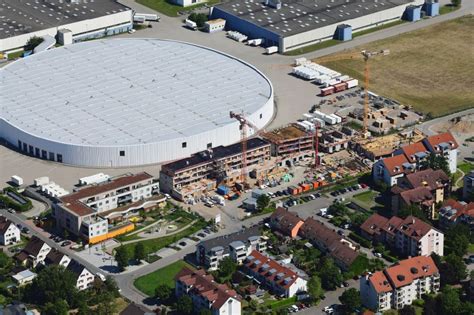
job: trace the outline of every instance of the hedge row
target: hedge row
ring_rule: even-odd
[[[351,232],[348,237],[357,242],[362,246],[367,248],[371,248],[372,247],[372,243],[368,240],[358,235],[353,232]]]

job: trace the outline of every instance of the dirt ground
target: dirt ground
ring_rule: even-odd
[[[470,15],[458,19],[442,23],[416,31],[372,43],[340,54],[356,53],[364,49],[372,51],[390,49],[390,56],[377,56],[369,61],[370,69],[370,79],[369,90],[381,95],[395,99],[404,104],[411,105],[417,110],[435,117],[444,115],[474,106],[474,53],[472,44],[474,40],[474,16]],[[327,62],[323,64],[342,73],[363,79],[364,68],[363,60],[340,60]]]

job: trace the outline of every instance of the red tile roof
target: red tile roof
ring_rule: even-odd
[[[435,229],[431,225],[425,222],[420,219],[413,216],[409,216],[405,218],[397,230],[401,232],[407,236],[413,239],[419,240],[423,237],[433,229]]]
[[[269,257],[265,256],[259,252],[254,250],[249,255],[244,262],[245,267],[251,270],[255,273],[259,274],[267,279],[267,281],[272,282],[281,287],[288,289],[296,280],[299,276],[292,270],[286,267],[281,265],[277,262]],[[257,264],[257,260],[259,263]],[[265,268],[263,267],[265,264]]]
[[[213,275],[207,274],[203,269],[195,271],[185,267],[176,275],[175,280],[182,282],[188,286],[192,286],[191,290],[193,294],[199,295],[207,300],[211,303],[211,308],[216,310],[220,309],[229,298],[233,298],[239,301],[241,300],[240,296],[235,291],[230,289],[226,284],[220,284],[214,281]]]
[[[299,229],[303,223],[303,221],[296,213],[288,211],[285,208],[279,207],[271,214],[270,221],[272,225],[281,232],[287,235],[287,236],[296,237]]]
[[[426,138],[425,141],[428,142],[435,150],[435,146],[440,145],[438,144],[445,143],[450,144],[450,149],[455,149],[459,146],[452,134],[450,132],[446,132],[446,133],[439,134],[432,136]]]
[[[406,179],[412,188],[424,187],[428,187],[433,190],[443,187],[443,183],[449,181],[449,178],[443,170],[437,170],[427,169],[406,175]]]
[[[420,152],[424,152],[428,151],[428,150],[423,143],[422,141],[401,147],[402,150],[407,159],[412,163],[416,162],[416,158],[414,156],[415,154]]]
[[[369,280],[377,293],[384,293],[392,291],[393,289],[388,279],[384,273],[383,271],[378,271],[374,273],[369,277]]]
[[[154,177],[145,172],[136,174],[130,175],[115,178],[108,182],[90,186],[84,188],[79,190],[78,191],[60,198],[61,201],[65,207],[80,216],[84,216],[95,212],[85,204],[79,200],[86,198],[110,191],[149,179]]]
[[[389,220],[389,219],[386,218],[378,214],[374,214],[368,218],[361,226],[360,224],[360,229],[369,235],[373,236],[374,234],[378,235],[382,233],[383,230],[382,230]]]
[[[395,288],[399,288],[411,283],[416,279],[434,275],[440,273],[436,265],[433,260],[430,256],[418,256],[400,261],[399,263],[384,270],[384,272],[387,277],[391,282]]]
[[[434,202],[434,198],[429,188],[425,187],[419,187],[417,188],[411,189],[400,193],[400,196],[405,203],[407,205],[416,204],[420,204],[420,203],[428,205],[432,204]]]
[[[386,158],[382,160],[386,168],[391,176],[393,176],[401,174],[405,172],[405,170],[403,166],[404,163],[409,163],[409,162],[405,156],[405,155],[401,154],[395,156]]]

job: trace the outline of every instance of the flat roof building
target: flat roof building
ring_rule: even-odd
[[[68,1],[58,0],[27,0],[23,1],[13,0],[1,0],[0,5],[0,39],[0,52],[22,48],[32,36],[41,37],[47,35],[55,37],[61,29],[67,29],[71,31],[73,41],[77,41],[125,32],[132,28],[132,10],[114,0],[87,1],[75,0]]]
[[[266,46],[279,46],[280,53],[320,42],[334,37],[337,27],[342,24],[350,25],[353,31],[357,31],[383,24],[401,18],[407,6],[422,4],[424,0],[323,0],[315,1],[293,0],[276,0],[258,1],[250,0],[240,1],[234,0],[214,6],[211,10],[211,18],[221,18],[226,20],[226,29],[238,31],[252,38],[264,38]]]

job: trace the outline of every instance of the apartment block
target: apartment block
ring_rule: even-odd
[[[396,250],[401,254],[407,256],[428,256],[435,253],[441,257],[444,253],[444,234],[427,223],[413,216],[409,216],[404,219],[395,216],[389,219],[377,214],[372,214],[360,227],[362,235],[370,240],[382,243]]]
[[[229,146],[221,146],[194,154],[190,157],[179,160],[163,165],[160,172],[160,184],[161,190],[172,195],[175,199],[182,200],[201,196],[203,193],[215,190],[217,182],[229,185],[233,185],[240,180],[242,165],[242,143],[237,143]],[[247,141],[247,169],[248,173],[257,178],[272,168],[270,148],[270,144],[265,140],[258,138],[252,138]]]
[[[447,199],[443,204],[439,211],[439,222],[441,227],[446,228],[452,227],[460,223],[463,223],[469,226],[471,230],[474,230],[474,202],[468,202],[458,201],[451,199]]]
[[[75,192],[59,198],[53,205],[53,215],[56,220],[57,226],[66,230],[90,243],[96,243],[132,230],[135,226],[125,219],[135,214],[142,209],[148,209],[165,201],[164,196],[158,196],[159,186],[152,176],[147,173],[139,173],[137,174],[128,174],[112,178],[107,181],[78,188]],[[111,222],[124,222],[112,228]]]
[[[438,269],[431,257],[423,256],[419,256],[400,261],[396,264],[381,271],[363,276],[360,280],[360,294],[363,305],[375,311],[380,312],[392,309],[401,309],[406,305],[411,305],[414,300],[419,299],[425,294],[436,293],[440,290],[440,277]]]
[[[226,284],[219,284],[215,282],[212,275],[206,274],[204,270],[193,271],[187,268],[183,268],[175,277],[175,293],[178,298],[183,295],[187,295],[191,297],[196,314],[203,309],[209,309],[213,315],[241,315],[241,298],[235,291],[230,289]]]
[[[230,257],[240,265],[248,255],[254,250],[262,252],[266,251],[266,237],[262,236],[258,225],[235,233],[203,241],[197,244],[195,253],[197,262],[209,270],[218,270],[219,262],[226,257]]]
[[[302,154],[314,154],[314,139],[315,135],[296,124],[290,124],[290,125],[267,132],[261,135],[262,137],[271,143],[271,152],[273,156],[283,156],[287,157],[292,156],[298,157]]]
[[[277,295],[288,298],[293,296],[299,292],[307,291],[307,281],[299,276],[298,274],[289,268],[280,264],[274,260],[264,255],[257,251],[253,251],[245,260],[243,265],[245,273],[257,280],[262,285],[274,292]]]

